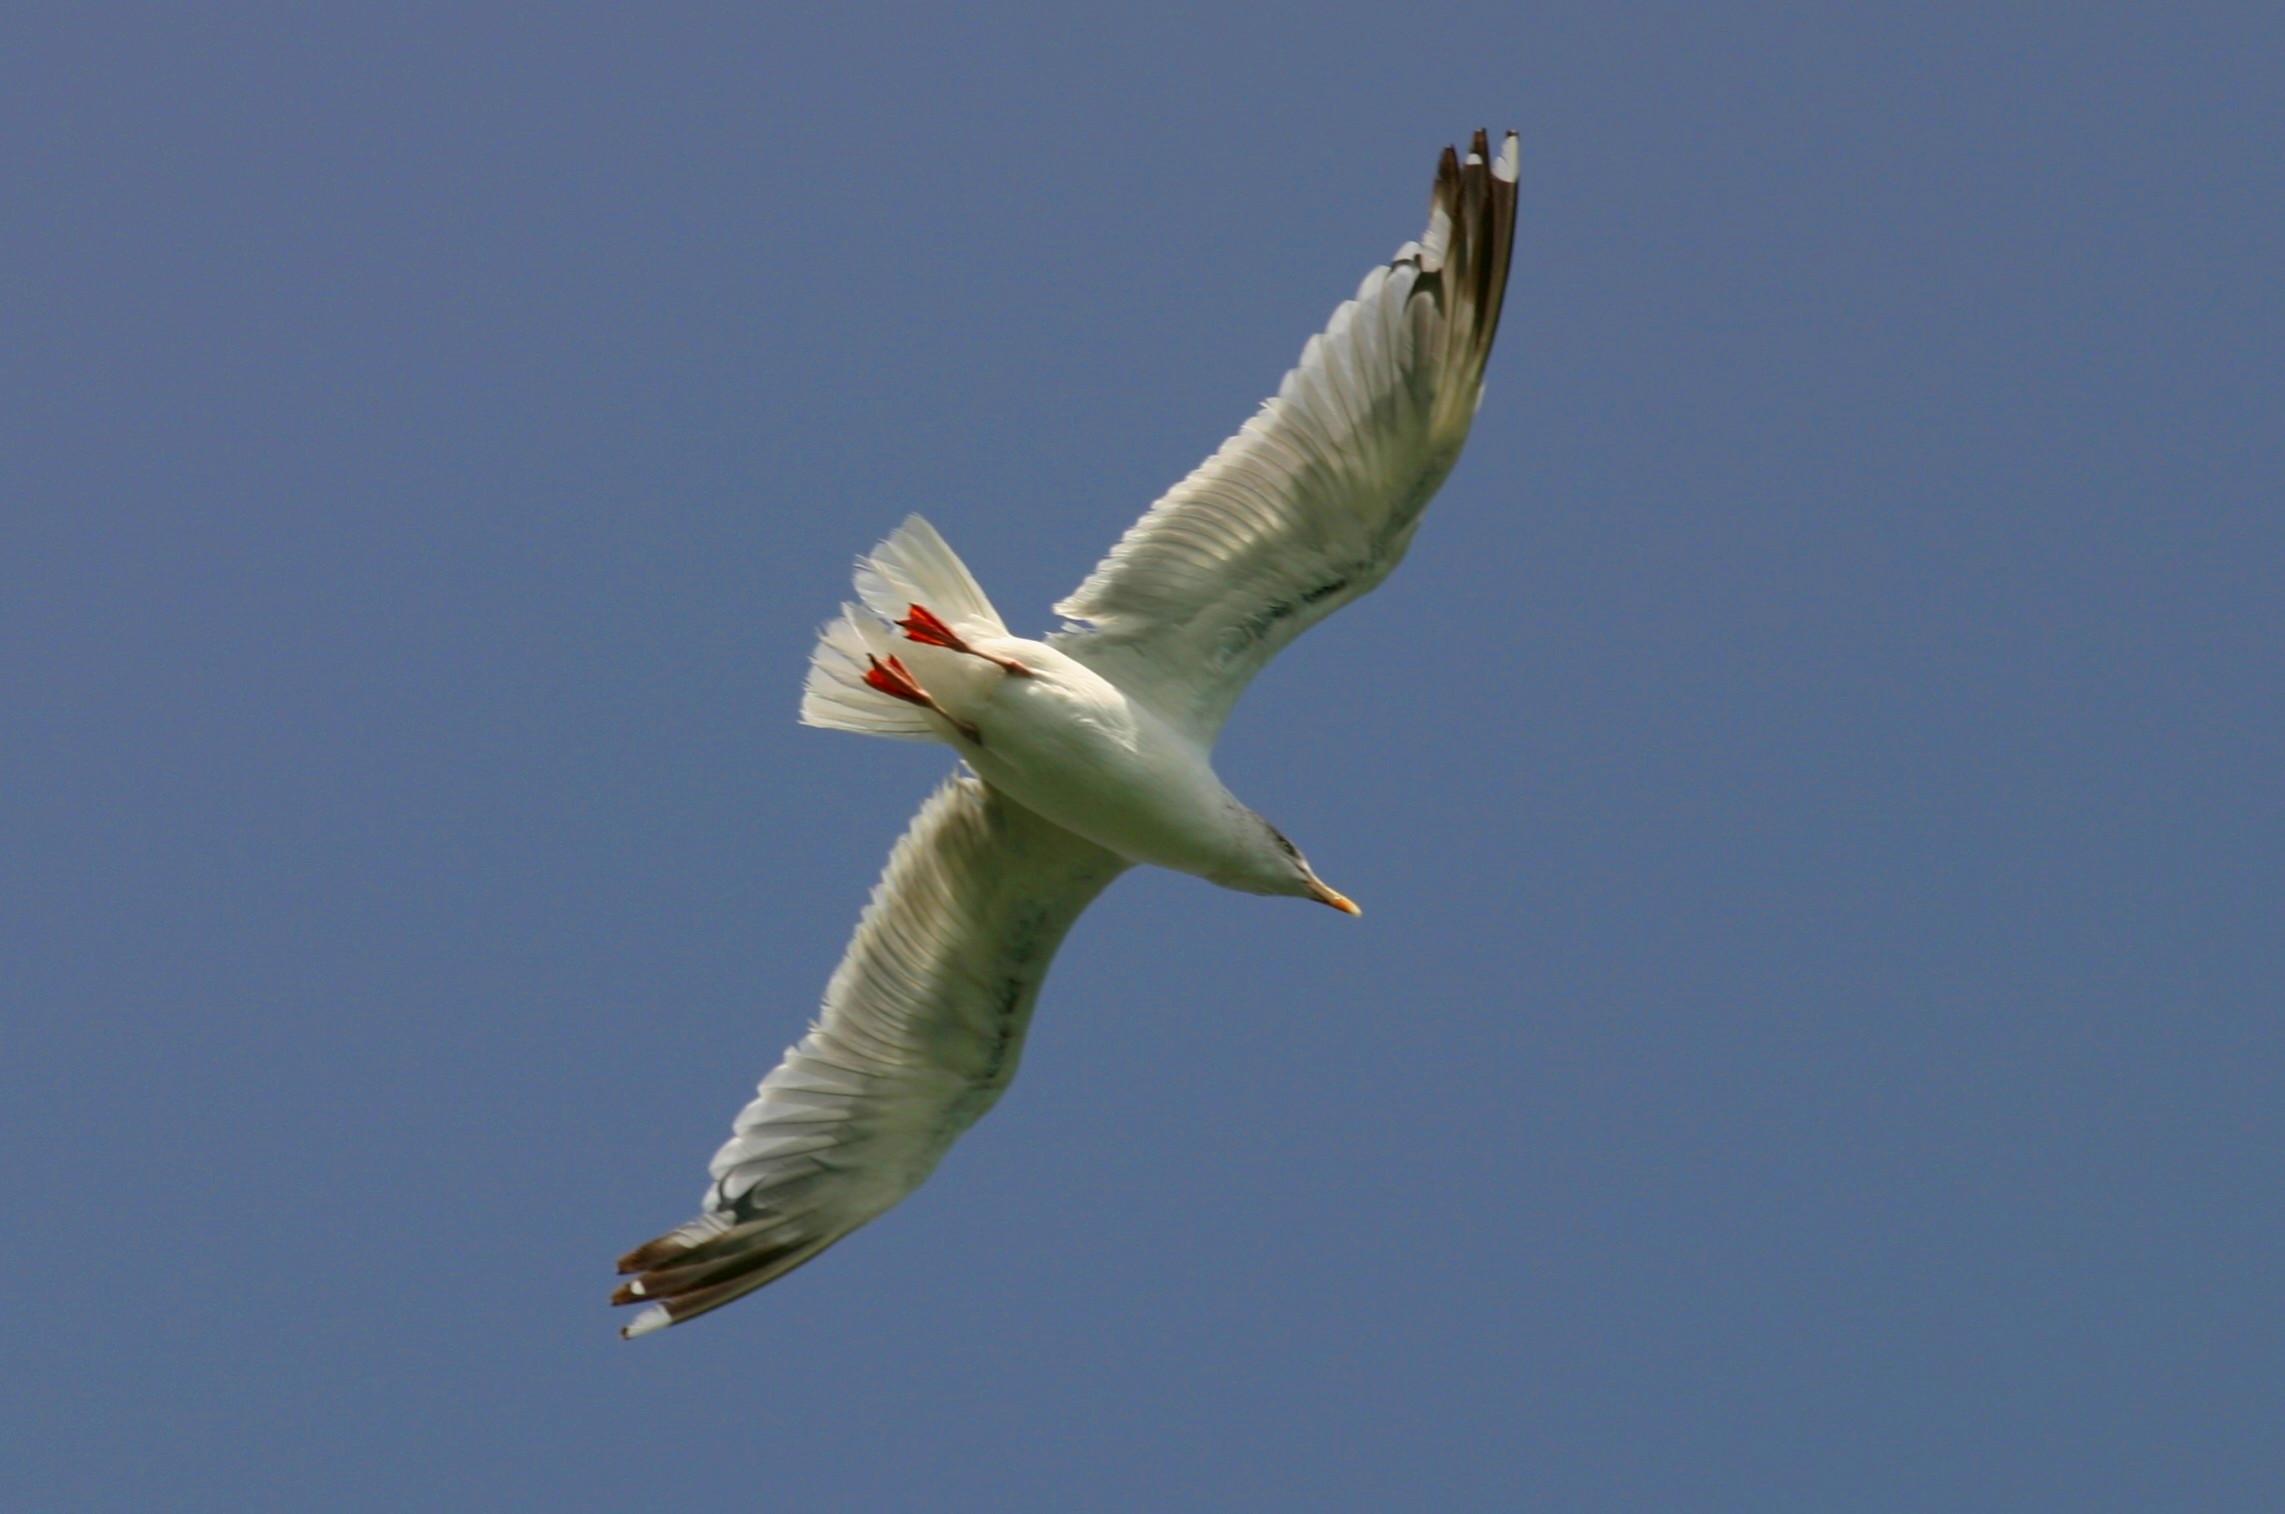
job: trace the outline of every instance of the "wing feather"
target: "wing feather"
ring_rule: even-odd
[[[635,1336],[710,1311],[789,1272],[897,1203],[925,1180],[953,1141],[991,1107],[1014,1074],[1038,991],[1062,938],[1085,907],[1128,865],[1121,858],[1024,810],[969,776],[954,776],[924,805],[894,851],[808,1033],[765,1078],[709,1167],[713,1179],[698,1218],[626,1254],[619,1271],[633,1274],[613,1302],[650,1304],[622,1333]]]
[[[1209,743],[1252,676],[1300,632],[1377,585],[1402,558],[1425,504],[1456,461],[1474,416],[1505,292],[1517,200],[1518,142],[1509,132],[1496,159],[1480,131],[1465,162],[1446,148],[1434,188],[1428,227],[1388,265],[1373,269],[1305,350],[1274,396],[1213,456],[1152,506],[1058,610],[1070,623],[1050,640]]]

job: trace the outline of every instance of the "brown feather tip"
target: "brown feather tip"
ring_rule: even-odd
[[[661,1263],[673,1260],[691,1248],[687,1244],[669,1235],[649,1241],[633,1249],[618,1260],[615,1270],[622,1275],[646,1271]]]

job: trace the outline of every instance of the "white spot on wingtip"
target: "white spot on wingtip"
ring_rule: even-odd
[[[665,1327],[673,1322],[665,1306],[655,1305],[645,1310],[620,1331],[622,1338],[630,1340]]]

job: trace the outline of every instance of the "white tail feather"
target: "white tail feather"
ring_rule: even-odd
[[[984,636],[1006,635],[1005,625],[964,563],[924,518],[915,513],[857,564],[854,584],[862,601],[879,616],[892,622],[908,616],[913,605],[922,605],[960,633]]]
[[[799,714],[803,724],[904,740],[942,740],[942,724],[920,707],[885,694],[865,682],[870,657],[886,662],[905,644],[887,623],[908,617],[918,604],[965,636],[1004,637],[1005,626],[968,569],[928,522],[916,513],[856,565],[855,584],[864,605],[844,604],[841,615],[823,628],[813,654]]]
[[[845,604],[841,615],[821,629],[807,677],[799,717],[803,724],[904,740],[927,741],[941,737],[922,708],[881,693],[865,682],[870,656],[886,661],[896,650],[895,638],[867,609]]]

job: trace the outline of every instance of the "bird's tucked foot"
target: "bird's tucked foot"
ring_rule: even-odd
[[[982,736],[976,726],[949,713],[915,681],[899,659],[891,655],[884,664],[879,658],[867,655],[868,668],[863,680],[872,688],[891,697],[929,709],[947,721],[971,742],[982,745]]]
[[[943,621],[924,606],[912,603],[909,616],[894,623],[914,642],[944,648],[954,652],[978,657],[995,664],[1013,676],[1028,677],[1033,675],[1026,665],[1016,659],[981,651],[969,645]]]

